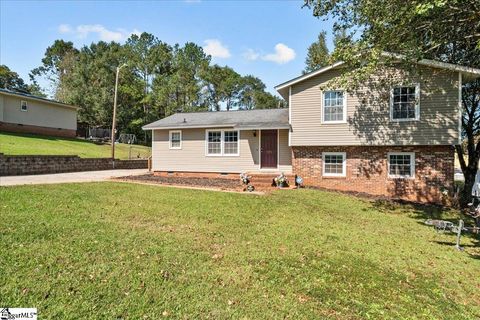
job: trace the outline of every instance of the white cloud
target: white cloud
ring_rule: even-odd
[[[141,33],[136,29],[130,32],[124,29],[109,30],[102,25],[98,24],[88,25],[79,25],[74,28],[67,24],[62,24],[58,27],[58,31],[63,34],[67,34],[68,33],[76,35],[79,38],[83,39],[87,37],[91,34],[96,34],[100,40],[109,42],[112,41],[120,42],[126,40],[130,35],[135,34],[139,35]]]
[[[204,41],[206,44],[203,48],[206,54],[211,55],[211,56],[217,58],[227,58],[231,57],[231,55],[229,49],[225,46],[217,39],[208,39]]]
[[[260,53],[259,53],[254,50],[250,48],[243,53],[243,57],[247,60],[253,61],[258,59],[260,57]]]
[[[58,31],[63,34],[71,32],[72,30],[70,26],[71,25],[65,24],[61,24],[60,26],[59,24]]]
[[[265,54],[267,55],[262,56],[262,59],[267,61],[271,61],[280,64],[284,64],[294,59],[295,59],[296,55],[295,51],[293,49],[282,43],[279,43],[275,45],[275,53]]]

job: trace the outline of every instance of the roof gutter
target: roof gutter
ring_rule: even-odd
[[[286,129],[290,129],[290,124],[284,124],[273,125],[269,126],[268,124],[262,125],[263,124],[251,125],[227,124],[222,125],[206,125],[184,126],[177,126],[155,127],[149,127],[145,126],[141,128],[144,130],[169,130],[192,129],[201,129],[206,128],[204,129],[213,128],[232,128],[240,130],[253,130]]]
[[[236,124],[224,124],[222,125],[205,125],[179,126],[164,126],[166,127],[159,126],[149,127],[148,125],[141,128],[144,130],[168,130],[183,129],[187,129],[208,128],[228,128],[232,127],[232,128],[236,126]]]

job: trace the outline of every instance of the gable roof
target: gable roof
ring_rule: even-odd
[[[288,100],[288,93],[289,87],[295,84],[306,80],[333,69],[339,68],[341,66],[345,64],[342,60],[333,64],[305,74],[297,77],[275,86],[275,88],[283,98]],[[442,62],[434,60],[427,59],[423,59],[416,62],[417,64],[437,68],[459,72],[463,74],[472,78],[480,78],[480,69],[470,67],[447,63]],[[406,57],[403,55],[385,52],[381,54],[386,57],[401,60]]]
[[[290,128],[288,121],[288,109],[259,109],[255,110],[219,111],[180,113],[176,113],[170,116],[144,126],[143,130],[164,129],[200,128],[213,128],[232,127],[238,129],[286,129]]]
[[[3,94],[11,96],[22,97],[30,99],[48,103],[63,107],[71,108],[77,110],[82,108],[80,107],[71,105],[60,102],[55,100],[49,99],[43,97],[37,96],[30,94],[11,90],[3,88],[0,88],[0,94]]]

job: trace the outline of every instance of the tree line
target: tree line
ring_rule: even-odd
[[[121,71],[118,92],[117,126],[119,132],[136,134],[140,138],[144,137],[141,127],[146,124],[178,112],[211,111],[242,109],[258,109],[286,107],[285,101],[267,92],[265,84],[257,77],[250,75],[242,76],[229,66],[221,66],[211,63],[211,57],[205,53],[202,47],[190,42],[183,45],[169,45],[151,34],[145,32],[139,35],[132,35],[124,44],[102,41],[77,48],[70,41],[57,40],[47,48],[39,66],[31,71],[30,76],[31,84],[27,84],[13,71],[6,66],[0,66],[0,87],[23,91],[38,95],[44,95],[45,91],[37,83],[47,81],[51,96],[56,100],[81,107],[78,117],[79,122],[89,126],[111,127],[115,76],[116,66],[127,64]]]

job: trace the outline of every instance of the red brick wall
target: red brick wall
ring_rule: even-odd
[[[34,134],[54,136],[65,137],[76,137],[76,131],[69,129],[62,129],[46,127],[27,125],[16,124],[12,123],[0,122],[0,131],[12,132],[21,133],[29,133]]]
[[[407,147],[345,146],[343,147],[292,147],[293,158],[292,163],[294,173],[302,177],[306,186],[314,186],[336,190],[345,191],[361,192],[373,195],[385,196],[420,202],[442,203],[449,199],[441,192],[447,190],[451,193],[453,189],[454,169],[454,146],[411,146]],[[387,166],[387,152],[415,152],[415,179],[397,179],[388,177]],[[322,177],[322,152],[346,152],[346,177]]]

